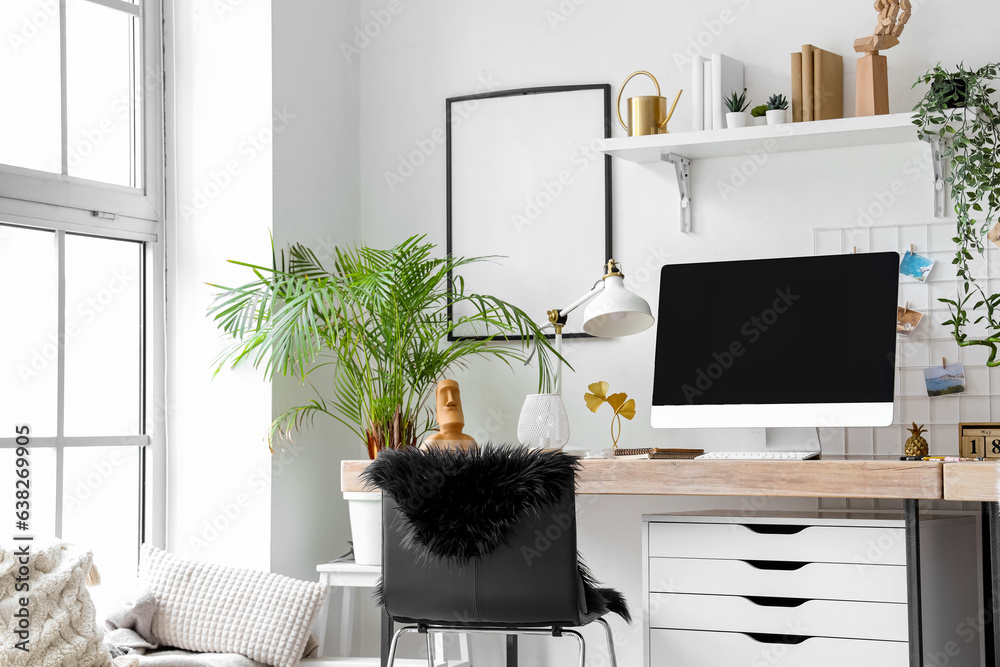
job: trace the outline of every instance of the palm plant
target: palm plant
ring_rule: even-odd
[[[433,412],[427,404],[436,384],[449,369],[465,367],[473,357],[497,358],[506,363],[526,360],[526,348],[534,338],[539,354],[539,392],[551,386],[553,347],[524,311],[496,297],[466,292],[463,278],[454,274],[460,267],[491,258],[433,257],[434,245],[415,235],[388,251],[363,246],[333,249],[333,269],[327,269],[311,249],[296,243],[275,257],[271,268],[230,260],[253,271],[256,280],[235,288],[222,287],[208,314],[233,341],[220,355],[215,371],[248,363],[263,370],[267,380],[276,373],[296,377],[309,384],[315,395],[307,404],[289,407],[271,423],[269,438],[310,427],[317,416],[326,414],[349,427],[364,443],[371,459],[382,449],[412,446],[434,425]],[[332,363],[335,371],[332,391],[327,394],[308,380],[313,370]],[[446,337],[460,328],[472,328],[481,339],[461,338],[447,345]],[[521,347],[497,343],[509,336],[522,336]],[[459,303],[468,314],[449,317]]]

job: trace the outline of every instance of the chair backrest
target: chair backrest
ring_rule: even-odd
[[[383,494],[383,544],[382,599],[385,609],[394,620],[402,622],[457,625],[478,624],[482,625],[563,626],[578,625],[585,610],[583,583],[577,557],[575,494],[566,492],[563,498],[535,513],[530,513],[510,529],[508,539],[489,553],[460,564],[433,556],[420,546],[404,539],[402,514],[389,494]]]

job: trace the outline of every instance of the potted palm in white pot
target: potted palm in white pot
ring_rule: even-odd
[[[263,370],[266,380],[277,374],[295,377],[311,387],[314,397],[306,404],[289,407],[272,422],[268,438],[287,437],[312,424],[317,417],[329,417],[349,427],[372,459],[382,450],[414,446],[434,425],[432,390],[450,369],[465,367],[474,357],[498,358],[506,363],[527,358],[527,348],[532,338],[538,343],[539,392],[551,387],[553,347],[530,317],[519,308],[495,297],[467,292],[459,272],[462,266],[491,258],[433,257],[435,245],[416,235],[387,251],[364,246],[334,249],[328,269],[311,249],[296,243],[275,257],[271,268],[235,261],[253,272],[256,280],[234,288],[212,285],[221,290],[208,313],[233,342],[221,354],[215,371],[248,363]],[[369,501],[368,520],[352,507],[352,529],[356,562],[379,563],[380,509]],[[333,365],[334,379],[332,387],[314,385],[309,376],[318,366]],[[447,341],[451,332],[474,329],[482,338]],[[467,315],[448,317],[460,303]],[[521,337],[519,345],[501,342],[512,336]],[[364,545],[359,537],[363,534],[373,535]]]

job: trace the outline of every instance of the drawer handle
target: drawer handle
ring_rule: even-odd
[[[760,534],[771,534],[790,535],[799,533],[810,526],[803,526],[776,524],[741,524],[745,528],[753,532]]]
[[[792,608],[800,606],[809,601],[808,599],[784,597],[748,596],[739,596],[759,606]]]
[[[796,645],[804,642],[813,637],[809,636],[782,635],[762,633],[751,633],[743,632],[744,635],[760,643],[769,644],[777,644]]]
[[[744,560],[744,562],[753,567],[760,570],[791,571],[797,570],[809,564],[805,562],[783,561]]]

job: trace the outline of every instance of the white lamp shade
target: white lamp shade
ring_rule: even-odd
[[[644,299],[625,288],[622,277],[615,275],[605,278],[603,292],[592,300],[584,312],[583,330],[588,334],[599,337],[618,337],[632,335],[648,329],[654,322],[649,305]]]

